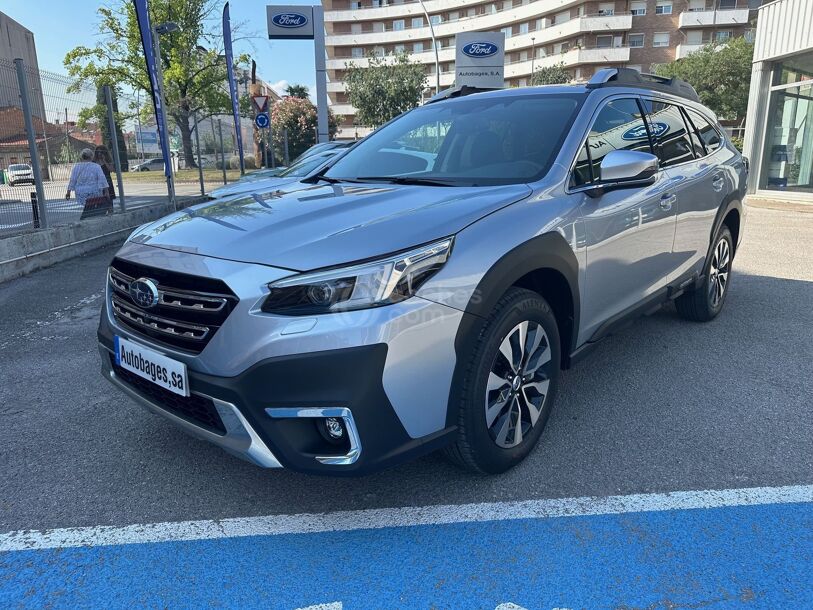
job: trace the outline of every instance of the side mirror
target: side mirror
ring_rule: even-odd
[[[592,197],[600,197],[603,193],[613,190],[646,186],[653,183],[659,168],[659,160],[655,155],[645,152],[625,150],[613,150],[603,157],[600,167],[601,177],[599,182],[585,192]]]

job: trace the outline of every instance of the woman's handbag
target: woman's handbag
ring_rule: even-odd
[[[89,197],[86,199],[80,220],[92,217],[105,215],[113,213],[113,201],[106,195],[100,195],[102,196]]]

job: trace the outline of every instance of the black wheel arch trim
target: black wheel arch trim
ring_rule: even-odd
[[[737,193],[733,193],[725,198],[718,209],[712,227],[709,238],[709,244],[705,261],[707,261],[711,255],[715,238],[719,231],[725,219],[732,210],[736,210],[739,216],[740,222],[739,236],[741,237],[742,231],[743,204]],[[738,249],[739,243],[734,243],[733,251],[731,257],[733,261]],[[734,241],[739,242],[740,238]]]
[[[564,277],[568,285],[573,306],[569,349],[562,349],[562,366],[566,368],[570,361],[570,354],[575,351],[578,338],[580,306],[579,283],[579,264],[574,251],[564,237],[558,233],[547,233],[528,240],[505,254],[487,271],[478,284],[467,304],[456,335],[454,346],[457,361],[450,390],[446,421],[448,428],[456,424],[454,392],[461,385],[470,354],[486,320],[503,294],[525,276],[535,271],[550,270],[556,271]]]

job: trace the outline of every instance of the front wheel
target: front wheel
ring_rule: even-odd
[[[678,313],[685,319],[702,322],[709,321],[716,317],[722,309],[730,282],[733,256],[733,240],[730,230],[726,225],[722,225],[717,234],[711,254],[707,262],[703,282],[695,290],[683,294],[674,301]]]
[[[447,449],[447,454],[453,461],[470,470],[483,473],[501,473],[513,467],[525,458],[535,446],[548,420],[557,391],[561,359],[558,327],[551,308],[541,296],[528,290],[512,288],[500,299],[491,315],[480,328],[474,347],[467,361],[462,361],[458,364],[465,367],[460,387],[453,393],[449,408],[456,410],[459,439]]]

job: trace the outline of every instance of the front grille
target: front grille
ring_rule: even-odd
[[[114,354],[110,354],[111,365],[117,377],[138,392],[161,406],[168,411],[222,436],[226,431],[222,421],[212,400],[195,394],[185,397],[169,391],[117,365]]]
[[[196,354],[202,350],[226,319],[238,302],[237,297],[222,281],[145,266],[120,259],[114,259],[108,273],[112,294],[112,311],[117,322],[136,333],[149,338],[155,342]],[[130,283],[140,278],[148,278],[157,284],[159,295],[158,302],[154,307],[144,308],[134,302],[129,293]]]

